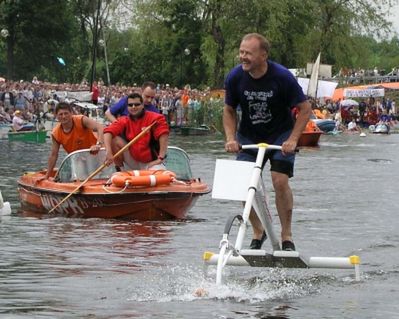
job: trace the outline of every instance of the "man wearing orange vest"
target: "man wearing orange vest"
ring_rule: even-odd
[[[103,132],[103,126],[94,120],[82,115],[73,115],[72,105],[62,102],[56,106],[55,111],[56,118],[59,122],[53,130],[51,135],[52,139],[52,146],[48,161],[48,168],[45,177],[47,179],[52,176],[53,170],[56,164],[60,147],[62,145],[66,152],[69,153],[83,149],[89,149],[94,154],[98,152],[104,143]],[[93,134],[96,132],[98,137]]]

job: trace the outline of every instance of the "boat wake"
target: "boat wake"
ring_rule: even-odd
[[[388,163],[386,164],[390,163],[388,164],[392,163],[392,160],[388,159],[377,158],[373,158],[371,159],[367,159],[367,161],[378,163]]]
[[[265,301],[285,299],[294,299],[305,296],[315,294],[319,294],[326,286],[347,284],[353,281],[349,278],[338,278],[330,274],[305,273],[302,271],[288,271],[284,269],[275,268],[259,271],[257,268],[257,276],[253,276],[253,271],[245,273],[240,272],[239,278],[236,272],[227,274],[227,283],[219,286],[215,284],[215,275],[214,270],[206,276],[202,269],[185,266],[176,266],[171,268],[159,270],[157,273],[150,276],[146,275],[141,281],[141,287],[133,287],[129,300],[137,302],[159,302],[163,303],[181,301],[186,302],[200,299],[217,300],[228,300],[238,302],[257,303]]]

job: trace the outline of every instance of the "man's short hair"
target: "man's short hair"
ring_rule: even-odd
[[[64,102],[61,102],[57,104],[55,108],[55,113],[56,115],[59,111],[60,110],[66,110],[72,112],[73,112],[72,105],[68,103]]]
[[[136,98],[140,99],[140,102],[143,103],[143,99],[141,94],[137,93],[132,93],[128,95],[128,99],[138,99]]]
[[[248,33],[250,34],[246,34],[242,39],[242,41],[247,40],[254,38],[255,38],[259,41],[259,45],[261,49],[265,50],[267,54],[269,54],[270,48],[270,42],[262,35],[258,33]]]
[[[148,87],[149,87],[154,90],[156,89],[156,84],[154,82],[150,81],[145,81],[147,82],[144,82],[142,86],[142,90],[143,90]]]

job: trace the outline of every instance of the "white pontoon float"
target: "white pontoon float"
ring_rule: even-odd
[[[205,265],[217,265],[216,274],[216,284],[222,284],[223,268],[228,265],[239,266],[266,267],[307,268],[354,269],[356,281],[360,281],[360,260],[359,256],[339,257],[303,257],[296,251],[282,251],[279,242],[274,233],[271,214],[268,208],[265,188],[261,177],[262,165],[266,150],[281,150],[281,146],[271,145],[262,143],[254,145],[243,145],[242,149],[258,149],[256,163],[227,160],[217,160],[216,165],[212,198],[246,201],[242,215],[231,216],[226,223],[222,239],[219,246],[220,250],[219,255],[208,251],[203,254]],[[243,242],[248,224],[252,206],[260,219],[274,250],[270,254],[265,250],[242,249]],[[234,247],[229,242],[228,238],[232,226],[235,220],[240,224]]]
[[[0,192],[0,216],[3,215],[10,215],[11,213],[11,207],[9,202],[4,202],[1,191]]]

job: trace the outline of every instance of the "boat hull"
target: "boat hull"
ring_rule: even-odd
[[[180,129],[181,135],[186,136],[199,136],[208,135],[212,132],[211,131],[209,128],[205,127],[186,127],[182,126]]]
[[[332,132],[336,128],[336,124],[334,120],[328,119],[313,119],[313,121],[317,126],[320,130],[326,133]]]
[[[207,185],[198,181],[193,181],[189,183],[182,183],[156,187],[128,188],[124,190],[117,187],[105,185],[105,180],[88,181],[79,191],[71,196],[62,204],[51,213],[54,215],[68,217],[117,219],[132,220],[161,220],[180,219],[184,217],[200,196],[210,192]],[[18,182],[18,188],[21,204],[21,210],[33,213],[46,214],[62,200],[77,188],[82,182],[64,183],[57,183],[50,180],[38,181],[44,173],[34,173],[22,176]]]
[[[324,132],[318,131],[314,132],[302,132],[302,133],[298,142],[297,146],[300,147],[311,147],[318,146],[319,141],[320,137],[323,133]]]
[[[385,124],[376,124],[374,130],[373,129],[372,133],[377,134],[388,134],[390,133],[390,129],[389,125]]]
[[[47,131],[43,130],[44,131],[38,131],[34,130],[36,131],[30,131],[12,132],[8,132],[8,137],[9,141],[19,141],[26,142],[45,143],[46,141]]]

